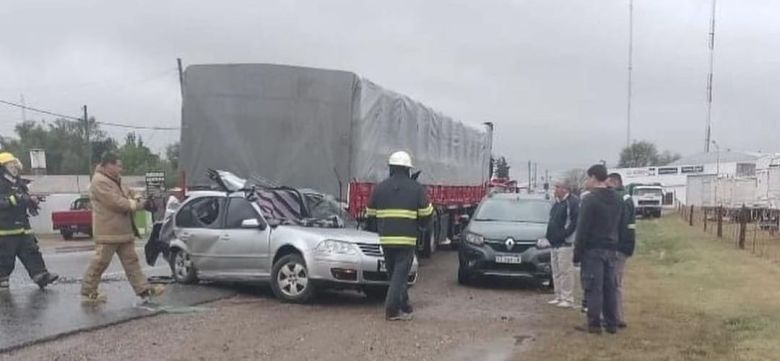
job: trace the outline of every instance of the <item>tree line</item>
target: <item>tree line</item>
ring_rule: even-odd
[[[128,132],[123,140],[117,140],[107,135],[93,117],[88,119],[87,124],[58,118],[52,122],[40,121],[28,121],[17,124],[14,129],[15,136],[0,135],[0,149],[15,154],[22,162],[27,171],[31,168],[29,152],[34,149],[43,149],[46,153],[46,174],[61,175],[88,174],[92,172],[95,165],[107,151],[117,154],[122,161],[127,175],[141,175],[151,171],[165,171],[166,181],[170,187],[176,183],[179,154],[179,142],[166,146],[163,156],[154,153],[137,133]],[[91,152],[92,165],[88,161]],[[86,141],[89,133],[89,142]]]

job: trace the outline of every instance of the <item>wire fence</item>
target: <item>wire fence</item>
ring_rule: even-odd
[[[716,239],[720,239],[733,244],[736,248],[748,251],[756,256],[766,258],[776,262],[780,262],[780,209],[768,208],[753,208],[744,206],[739,208],[717,207],[701,207],[680,205],[678,209],[680,217],[692,227],[699,227],[703,232],[713,235]]]

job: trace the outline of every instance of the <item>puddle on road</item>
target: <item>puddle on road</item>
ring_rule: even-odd
[[[473,360],[490,361],[506,361],[511,360],[514,353],[523,349],[530,342],[534,340],[534,337],[530,335],[519,335],[511,337],[503,337],[486,343],[482,343],[475,345],[467,345],[459,348],[443,359],[446,361],[469,361]]]

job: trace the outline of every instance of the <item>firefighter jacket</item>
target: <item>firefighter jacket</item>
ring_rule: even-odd
[[[420,229],[427,227],[433,214],[433,207],[427,198],[425,187],[405,174],[395,174],[376,186],[370,198],[366,213],[368,220],[368,230],[379,233],[381,246],[416,246],[417,238]]]
[[[31,233],[27,209],[28,209],[29,195],[25,186],[17,179],[4,172],[0,167],[0,199],[0,236],[8,236],[26,234]]]

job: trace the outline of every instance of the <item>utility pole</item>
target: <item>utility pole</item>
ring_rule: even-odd
[[[538,188],[537,187],[538,175],[537,171],[538,165],[539,164],[535,162],[534,164],[533,171],[533,179],[534,189]]]
[[[83,123],[84,128],[85,144],[87,156],[88,164],[87,171],[90,181],[92,177],[92,166],[93,162],[92,158],[92,152],[90,138],[89,124],[87,107],[85,104],[83,107]]]
[[[629,33],[628,56],[628,78],[627,101],[627,132],[626,145],[627,147],[631,145],[631,118],[632,96],[632,86],[633,42],[633,0],[629,0]]]
[[[715,34],[716,8],[716,0],[712,0],[712,11],[710,29],[709,38],[710,36],[709,47],[710,51],[708,80],[707,85],[707,109],[706,118],[705,141],[705,152],[710,152],[711,136],[711,121],[713,90],[713,74],[714,56]]]
[[[528,163],[528,185],[527,187],[528,193],[531,193],[531,185],[532,167],[532,161],[529,160]]]
[[[180,84],[180,89],[182,97],[184,96],[183,73],[183,69],[182,62],[181,58],[177,58],[177,62],[178,72]]]

